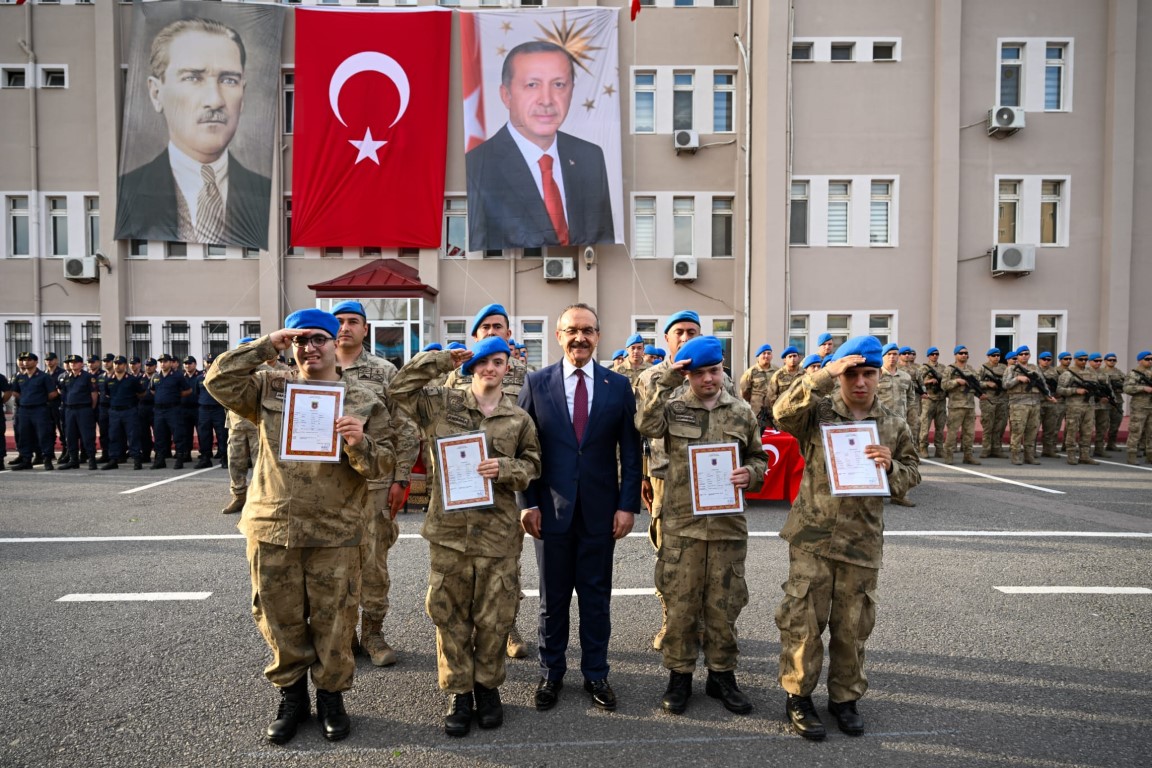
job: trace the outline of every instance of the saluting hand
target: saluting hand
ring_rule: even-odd
[[[471,350],[463,349],[454,349],[449,351],[453,367],[458,368],[465,362],[473,357],[473,353]]]

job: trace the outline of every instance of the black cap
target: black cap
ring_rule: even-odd
[[[58,355],[53,351],[51,351],[46,354],[45,361],[58,360]]]
[[[35,353],[31,352],[26,352],[23,356],[24,359],[29,360],[38,361],[39,357]]]
[[[103,362],[113,362],[115,359],[115,355],[112,353],[106,353],[103,358]]]
[[[69,354],[65,359],[65,363],[70,363],[77,362],[82,363],[84,362],[83,358],[79,355],[73,354]]]
[[[141,358],[137,356],[134,356],[129,359],[129,363],[133,364],[137,364],[141,363]]]
[[[17,359],[21,361],[24,360],[29,359],[29,353],[26,351],[24,351],[19,353]]]
[[[122,355],[117,356],[113,359],[114,364],[127,364],[128,361],[126,357]]]
[[[99,356],[95,355],[90,355],[87,359],[87,363],[96,363],[100,362]]]
[[[157,366],[157,359],[150,357],[144,361],[145,366]]]
[[[195,364],[198,362],[194,356],[188,355],[183,360],[183,364]]]
[[[158,360],[161,362],[174,361],[174,358],[167,353],[163,353],[159,356]]]
[[[215,355],[209,354],[205,356],[204,361],[203,361],[206,367],[211,365],[215,359]]]

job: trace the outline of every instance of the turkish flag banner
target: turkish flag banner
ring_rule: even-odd
[[[446,154],[451,11],[437,9],[379,10],[295,9],[295,108],[292,177],[291,245],[315,247],[440,247],[441,241]]]

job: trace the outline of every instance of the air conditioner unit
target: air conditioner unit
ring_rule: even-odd
[[[566,281],[574,279],[576,275],[575,270],[573,257],[546,257],[543,264],[544,278],[549,281]]]
[[[70,257],[63,258],[63,265],[64,275],[67,279],[76,280],[91,280],[98,279],[97,263],[96,256]]]
[[[1012,135],[1025,126],[1025,113],[1022,108],[997,105],[988,111],[987,126],[987,134],[1005,136]]]
[[[697,131],[693,130],[684,129],[673,131],[674,147],[678,155],[683,151],[688,151],[694,154],[699,149],[700,145],[699,135]]]
[[[1029,274],[1035,270],[1035,258],[1036,246],[1031,244],[1001,244],[993,247],[991,270],[994,277],[1010,274],[1016,276],[1021,276]]]
[[[696,257],[686,256],[678,256],[673,258],[673,277],[675,282],[688,282],[696,280],[698,275],[698,265]]]

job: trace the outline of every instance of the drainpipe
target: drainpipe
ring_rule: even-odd
[[[750,330],[751,284],[751,237],[750,228],[752,197],[750,183],[751,161],[751,75],[748,50],[737,33],[734,38],[742,59],[745,74],[744,93],[744,149],[743,178],[745,195],[743,224],[744,234],[744,307],[742,329],[745,354],[743,359],[748,360],[751,351]],[[744,7],[745,11],[745,34],[751,35],[751,2],[747,2]]]
[[[30,45],[33,37],[32,4],[25,4],[25,21],[24,38],[17,41],[28,59],[28,73],[25,85],[28,91],[30,138],[29,151],[30,173],[29,208],[29,254],[32,261],[32,291],[33,303],[32,348],[36,349],[41,347],[42,305],[41,282],[40,225],[38,146],[38,99],[36,56]]]

